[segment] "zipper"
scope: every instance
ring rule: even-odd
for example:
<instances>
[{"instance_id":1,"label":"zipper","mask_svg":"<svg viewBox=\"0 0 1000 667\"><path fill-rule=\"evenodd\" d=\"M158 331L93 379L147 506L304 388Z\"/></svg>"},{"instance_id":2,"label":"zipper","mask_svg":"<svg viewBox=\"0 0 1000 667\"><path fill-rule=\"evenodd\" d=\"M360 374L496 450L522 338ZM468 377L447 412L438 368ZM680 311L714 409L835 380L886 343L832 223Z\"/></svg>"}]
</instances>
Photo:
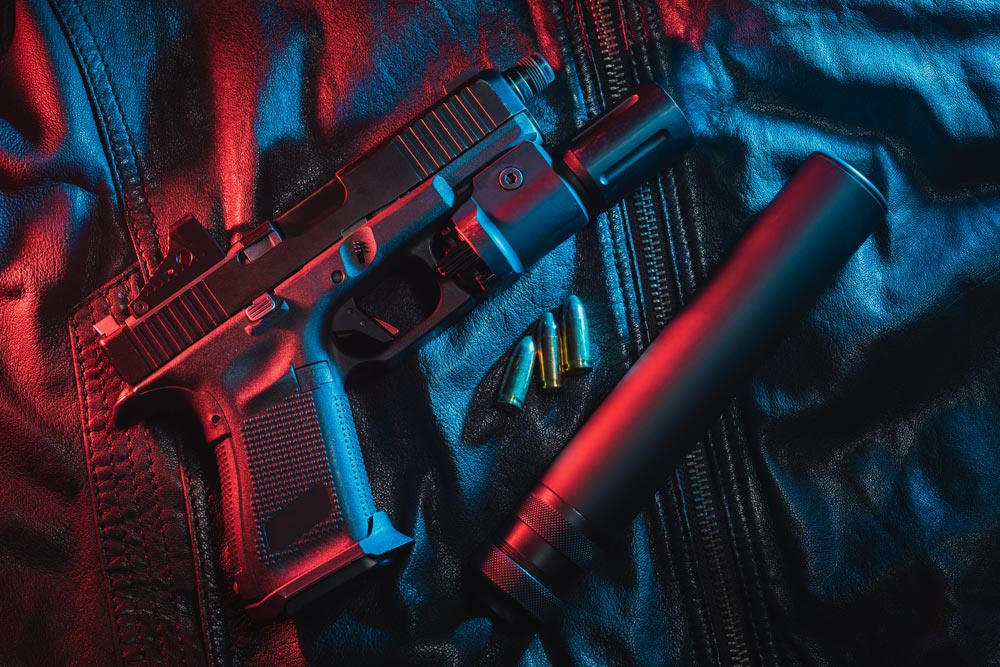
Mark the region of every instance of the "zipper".
<instances>
[{"instance_id":1,"label":"zipper","mask_svg":"<svg viewBox=\"0 0 1000 667\"><path fill-rule=\"evenodd\" d=\"M645 316L643 348L664 327L676 310L676 300L673 290L674 281L667 267L667 224L660 212L664 209L654 201L653 189L649 184L641 186L619 209L632 247L649 270L636 272L636 284L644 307L641 314ZM596 35L597 49L593 54L600 84L597 89L602 95L601 106L607 109L637 83L633 74L631 78L626 70L626 21L621 6L612 7L612 0L590 0L587 5L592 17Z\"/></svg>"},{"instance_id":2,"label":"zipper","mask_svg":"<svg viewBox=\"0 0 1000 667\"><path fill-rule=\"evenodd\" d=\"M703 440L686 456L680 472L681 488L694 511L689 513L689 529L693 544L693 551L698 559L693 564L702 582L702 589L708 606L707 613L713 629L719 636L715 637L713 663L738 667L752 665L742 593L739 583L737 566L734 560L730 534L722 528L727 522L721 495L714 482L710 468L708 445Z\"/></svg>"},{"instance_id":3,"label":"zipper","mask_svg":"<svg viewBox=\"0 0 1000 667\"><path fill-rule=\"evenodd\" d=\"M685 458L677 473L677 488L665 493L681 503L680 512L686 520L685 530L691 562L687 564L697 583L695 590L704 611L705 637L702 643L712 655L702 656L713 664L741 667L752 665L748 606L740 580L735 539L728 522L726 508L707 442L702 440ZM683 299L680 276L674 249L681 239L672 238L670 222L665 215L666 198L662 187L644 186L618 207L632 251L634 279L639 295L644 348L672 317ZM635 62L630 47L641 48L641 39L629 44L629 29L642 30L640 10L633 0L583 0L580 7L581 15L589 14L593 38L588 35L586 24L578 26L582 40L590 43L589 54L595 71L597 102L605 108L618 99L635 83Z\"/></svg>"}]
</instances>

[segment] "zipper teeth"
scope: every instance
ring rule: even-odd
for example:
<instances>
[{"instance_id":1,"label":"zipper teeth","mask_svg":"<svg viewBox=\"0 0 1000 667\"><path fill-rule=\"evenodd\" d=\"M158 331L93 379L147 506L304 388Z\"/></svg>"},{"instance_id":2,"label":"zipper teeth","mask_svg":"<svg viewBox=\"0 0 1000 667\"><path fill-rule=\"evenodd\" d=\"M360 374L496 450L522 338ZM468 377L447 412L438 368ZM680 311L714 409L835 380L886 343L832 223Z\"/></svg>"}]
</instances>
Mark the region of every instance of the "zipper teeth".
<instances>
[{"instance_id":1,"label":"zipper teeth","mask_svg":"<svg viewBox=\"0 0 1000 667\"><path fill-rule=\"evenodd\" d=\"M647 271L647 278L650 290L650 303L656 330L661 330L667 323L673 311L673 302L667 297L670 293L665 267L667 266L664 238L654 226L658 221L650 186L644 185L637 192L635 198L635 207L639 225L639 235L640 245L648 268L657 267L653 270Z\"/></svg>"},{"instance_id":2,"label":"zipper teeth","mask_svg":"<svg viewBox=\"0 0 1000 667\"><path fill-rule=\"evenodd\" d=\"M706 547L711 575L717 586L724 586L726 580L723 563L720 555L725 547L722 541L720 531L715 525L714 503L704 447L700 446L686 455L685 462L688 468L692 499L699 520L697 530ZM748 647L739 630L738 614L729 595L721 595L716 597L723 633L729 653L730 664L739 667L752 665Z\"/></svg>"},{"instance_id":3,"label":"zipper teeth","mask_svg":"<svg viewBox=\"0 0 1000 667\"><path fill-rule=\"evenodd\" d=\"M649 303L655 326L654 331L658 331L666 325L673 311L673 303L670 298L664 242L665 226L660 224L650 186L644 184L632 197L640 248L646 264L646 277L649 288ZM621 44L616 33L617 26L610 0L593 0L592 11L595 21L595 28L601 52L608 89L614 99L621 97L627 90L628 84Z\"/></svg>"},{"instance_id":4,"label":"zipper teeth","mask_svg":"<svg viewBox=\"0 0 1000 667\"><path fill-rule=\"evenodd\" d=\"M708 557L710 604L719 604L719 617L728 664L739 667L752 665L748 643L741 629L739 599L730 589L722 556L725 548L722 529L714 519L721 514L722 502L711 484L707 446L699 445L686 456L685 463L691 483L692 501L698 526L697 534ZM638 228L639 246L644 260L645 276L648 285L647 302L655 326L654 333L666 325L675 309L668 280L671 276L667 263L665 235L670 234L666 224L661 224L649 185L644 185L632 196L634 222ZM611 0L591 0L590 7L594 22L607 89L613 99L618 99L627 91L628 83L622 51L624 46L615 31L622 23L616 22Z\"/></svg>"},{"instance_id":5,"label":"zipper teeth","mask_svg":"<svg viewBox=\"0 0 1000 667\"><path fill-rule=\"evenodd\" d=\"M607 81L611 93L616 98L625 92L627 84L624 64L624 60L619 57L619 44L614 33L615 28L610 0L595 0L593 4L593 11L598 39L601 47L602 55L609 56L603 59Z\"/></svg>"}]
</instances>

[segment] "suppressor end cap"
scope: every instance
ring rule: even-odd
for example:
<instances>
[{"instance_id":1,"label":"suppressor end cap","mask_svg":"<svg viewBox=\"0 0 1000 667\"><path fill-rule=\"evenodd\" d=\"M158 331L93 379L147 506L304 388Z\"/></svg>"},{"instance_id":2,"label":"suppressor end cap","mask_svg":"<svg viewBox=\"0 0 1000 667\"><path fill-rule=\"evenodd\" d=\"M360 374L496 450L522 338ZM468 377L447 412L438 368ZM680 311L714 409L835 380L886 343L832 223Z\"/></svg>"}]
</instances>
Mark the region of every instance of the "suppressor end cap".
<instances>
[{"instance_id":1,"label":"suppressor end cap","mask_svg":"<svg viewBox=\"0 0 1000 667\"><path fill-rule=\"evenodd\" d=\"M866 177L859 171L851 165L840 158L824 152L816 151L813 156L824 159L833 164L842 170L866 190L880 207L885 215L888 211L888 204L886 198L878 188Z\"/></svg>"},{"instance_id":2,"label":"suppressor end cap","mask_svg":"<svg viewBox=\"0 0 1000 667\"><path fill-rule=\"evenodd\" d=\"M516 624L527 622L534 624L545 624L559 617L564 605L560 599L519 564L496 546L491 546L479 564L478 569L489 585L483 595L483 600L497 616L508 622Z\"/></svg>"}]
</instances>

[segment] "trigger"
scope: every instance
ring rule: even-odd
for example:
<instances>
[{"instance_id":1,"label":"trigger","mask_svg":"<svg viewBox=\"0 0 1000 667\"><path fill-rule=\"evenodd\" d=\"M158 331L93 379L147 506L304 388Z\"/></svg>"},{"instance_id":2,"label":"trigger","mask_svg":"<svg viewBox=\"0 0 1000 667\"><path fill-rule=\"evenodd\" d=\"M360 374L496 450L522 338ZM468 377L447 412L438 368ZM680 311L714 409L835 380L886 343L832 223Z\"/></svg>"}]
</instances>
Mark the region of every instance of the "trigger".
<instances>
[{"instance_id":1,"label":"trigger","mask_svg":"<svg viewBox=\"0 0 1000 667\"><path fill-rule=\"evenodd\" d=\"M359 336L369 339L377 343L387 344L393 342L399 332L398 328L385 321L367 314L359 307L353 298L346 302L336 313L332 322L333 333L339 338Z\"/></svg>"},{"instance_id":2,"label":"trigger","mask_svg":"<svg viewBox=\"0 0 1000 667\"><path fill-rule=\"evenodd\" d=\"M385 321L373 316L370 316L372 320L384 329L390 336L395 337L399 332L398 328Z\"/></svg>"}]
</instances>

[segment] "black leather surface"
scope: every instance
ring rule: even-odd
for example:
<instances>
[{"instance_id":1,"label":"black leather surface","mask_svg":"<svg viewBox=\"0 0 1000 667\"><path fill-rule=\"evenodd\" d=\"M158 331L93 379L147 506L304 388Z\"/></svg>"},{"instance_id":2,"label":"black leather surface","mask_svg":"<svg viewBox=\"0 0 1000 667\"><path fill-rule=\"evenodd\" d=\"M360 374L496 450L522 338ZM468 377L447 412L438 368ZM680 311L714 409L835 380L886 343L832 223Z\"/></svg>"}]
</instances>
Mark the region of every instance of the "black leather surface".
<instances>
[{"instance_id":1,"label":"black leather surface","mask_svg":"<svg viewBox=\"0 0 1000 667\"><path fill-rule=\"evenodd\" d=\"M1000 474L1000 324L996 309L1000 194L996 10L987 2L644 2L392 4L372 3L94 3L56 0L16 3L13 40L0 61L0 595L0 662L7 664L630 664L990 664L1000 660L997 576ZM651 193L667 244L659 262L634 237L635 201L604 216L400 367L359 384L352 399L376 496L416 543L407 557L342 589L295 619L255 626L241 612L227 573L213 460L191 429L158 423L124 432L109 427L109 410L120 385L96 348L91 324L122 308L160 257L171 221L193 212L223 245L255 223L284 210L434 100L443 83L472 65L505 67L537 49L558 69L557 82L531 107L554 147L610 99L614 79L658 78L687 111L699 145L681 167L659 179ZM815 148L835 152L872 177L890 199L889 225L866 244L808 318L792 330L744 393L680 469L580 590L562 623L536 634L495 624L472 601L463 565L663 323L693 292L802 160ZM524 413L512 418L490 407L507 352L545 309L557 306L570 290L582 297L593 325L597 370L556 395L531 394ZM651 312L649 273L654 263L667 268L670 310ZM624 45L608 59L606 43Z\"/></svg>"}]
</instances>

